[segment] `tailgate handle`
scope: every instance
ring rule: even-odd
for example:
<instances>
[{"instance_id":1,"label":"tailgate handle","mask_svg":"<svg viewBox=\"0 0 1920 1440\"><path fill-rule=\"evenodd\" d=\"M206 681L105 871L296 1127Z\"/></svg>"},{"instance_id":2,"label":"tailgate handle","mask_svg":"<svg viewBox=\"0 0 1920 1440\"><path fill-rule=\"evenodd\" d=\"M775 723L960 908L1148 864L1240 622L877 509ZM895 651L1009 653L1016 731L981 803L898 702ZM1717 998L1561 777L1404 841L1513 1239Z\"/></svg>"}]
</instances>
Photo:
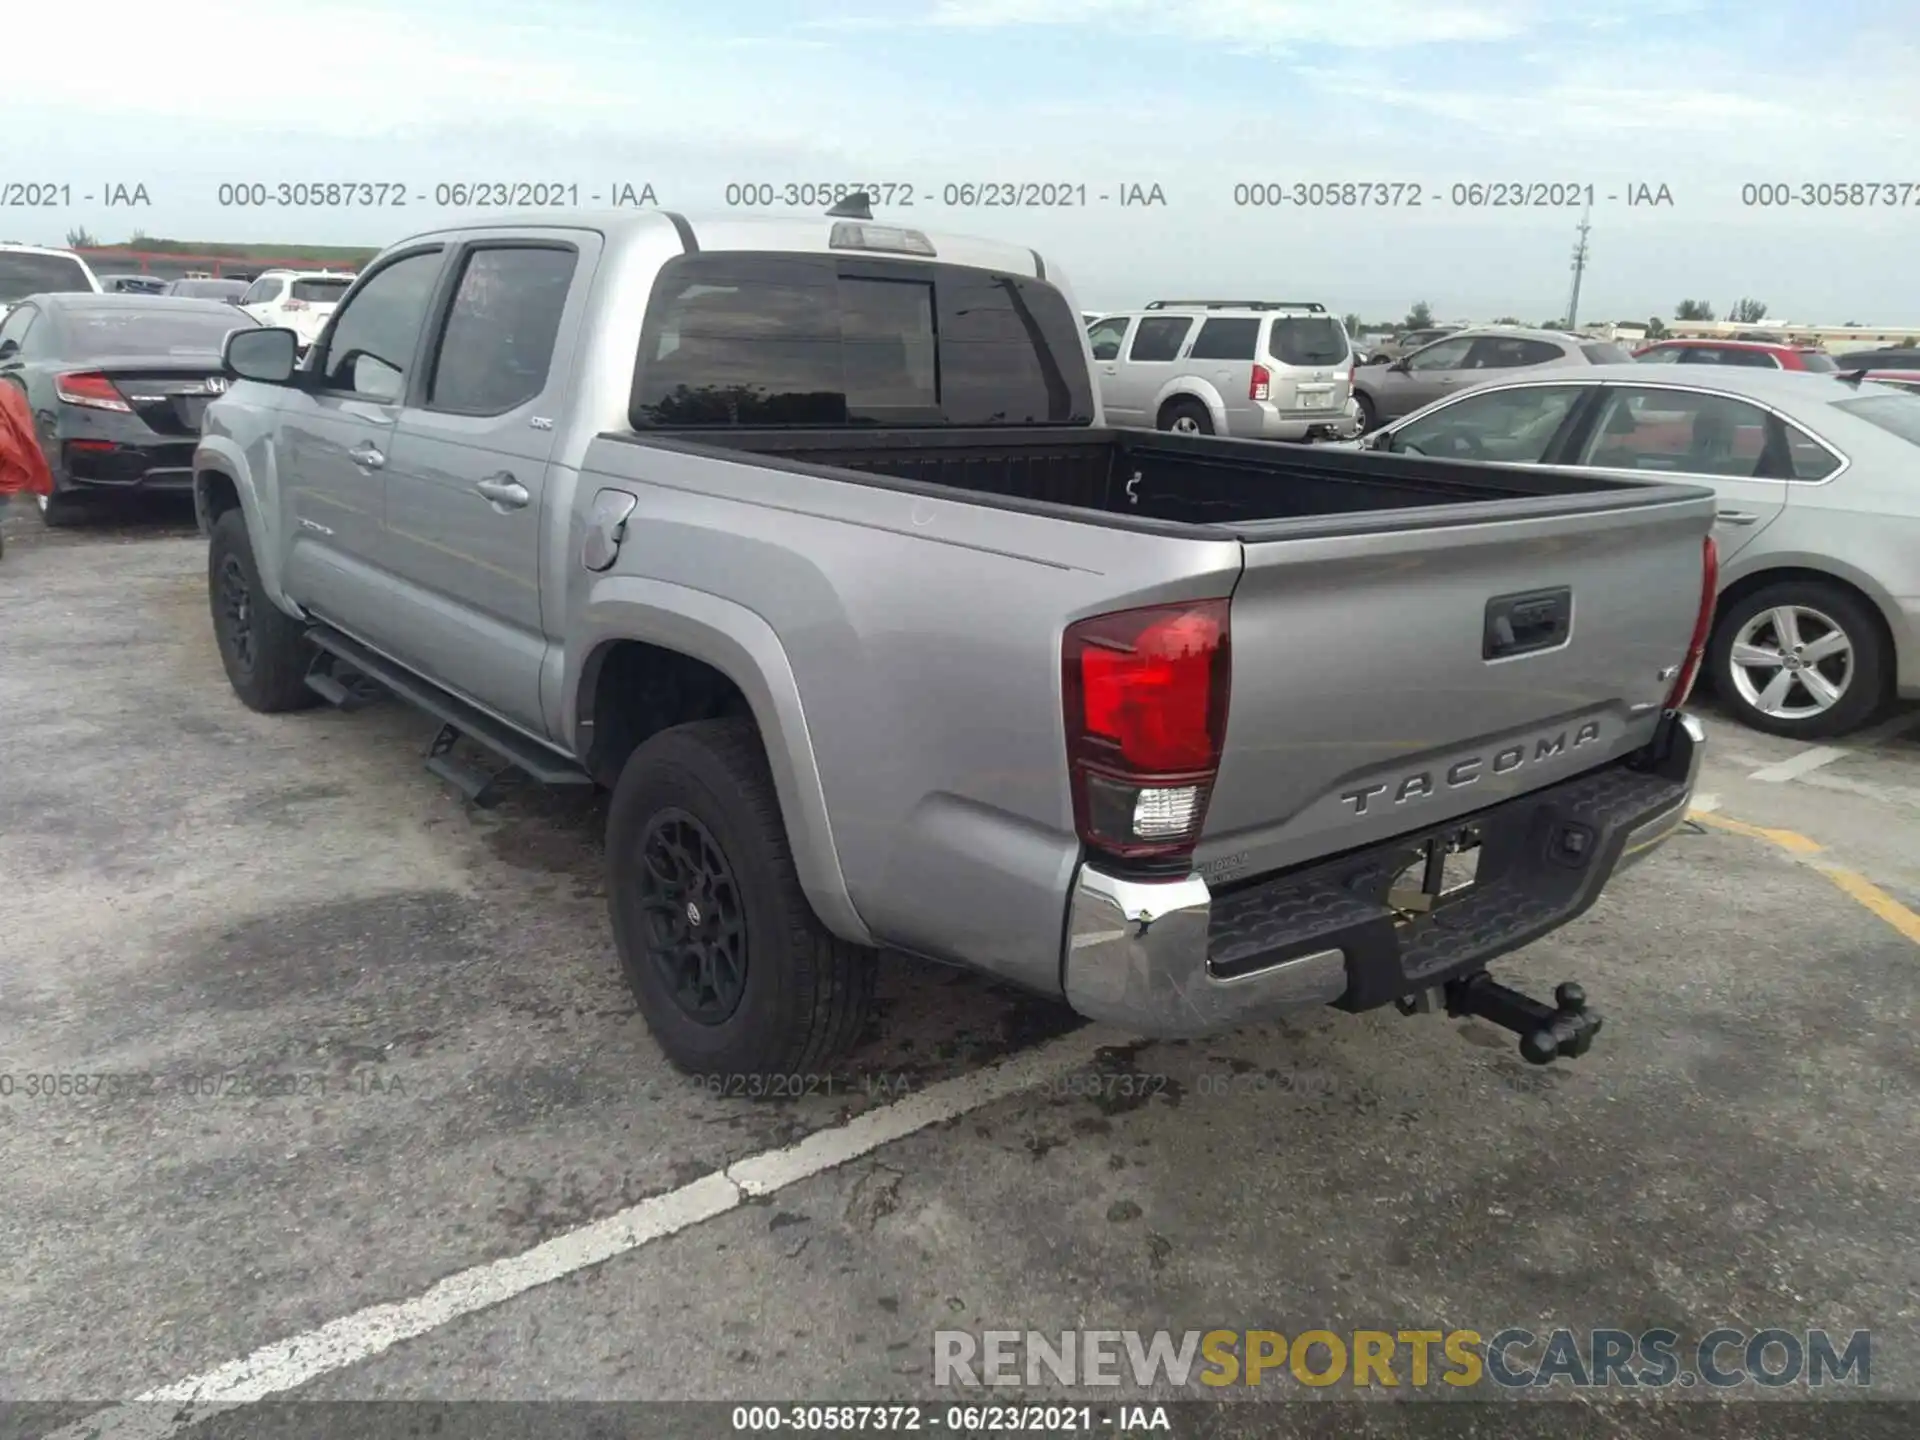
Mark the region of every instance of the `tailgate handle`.
<instances>
[{"instance_id":1,"label":"tailgate handle","mask_svg":"<svg viewBox=\"0 0 1920 1440\"><path fill-rule=\"evenodd\" d=\"M1567 586L1553 589L1496 597L1487 602L1483 635L1483 659L1496 660L1556 648L1565 643L1570 634L1572 613L1572 591Z\"/></svg>"}]
</instances>

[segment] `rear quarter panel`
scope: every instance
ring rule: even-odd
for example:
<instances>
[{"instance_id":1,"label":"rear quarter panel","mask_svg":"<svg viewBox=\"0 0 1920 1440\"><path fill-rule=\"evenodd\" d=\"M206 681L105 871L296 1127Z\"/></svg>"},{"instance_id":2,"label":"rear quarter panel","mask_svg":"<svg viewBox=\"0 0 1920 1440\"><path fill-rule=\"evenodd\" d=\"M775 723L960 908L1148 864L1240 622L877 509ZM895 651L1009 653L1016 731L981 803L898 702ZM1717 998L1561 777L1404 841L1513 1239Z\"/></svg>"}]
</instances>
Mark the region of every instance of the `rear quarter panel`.
<instances>
[{"instance_id":1,"label":"rear quarter panel","mask_svg":"<svg viewBox=\"0 0 1920 1440\"><path fill-rule=\"evenodd\" d=\"M570 644L576 665L598 630L630 626L635 638L650 639L646 614L620 597L642 586L673 610L701 608L723 625L714 597L752 617L720 650L752 651L751 629L770 631L795 690L804 732L777 713L757 713L770 748L787 748L782 802L796 845L827 843L864 930L879 944L936 958L967 962L1032 988L1057 993L1064 905L1078 851L1068 790L1061 697L1061 637L1066 623L1089 614L1162 600L1226 596L1239 572L1240 545L1119 529L660 448L606 440L589 450L581 491L617 484L640 499L615 568L601 577L576 569L570 613L593 617L589 633ZM810 826L801 812L815 774L825 826ZM734 675L751 700L781 682Z\"/></svg>"}]
</instances>

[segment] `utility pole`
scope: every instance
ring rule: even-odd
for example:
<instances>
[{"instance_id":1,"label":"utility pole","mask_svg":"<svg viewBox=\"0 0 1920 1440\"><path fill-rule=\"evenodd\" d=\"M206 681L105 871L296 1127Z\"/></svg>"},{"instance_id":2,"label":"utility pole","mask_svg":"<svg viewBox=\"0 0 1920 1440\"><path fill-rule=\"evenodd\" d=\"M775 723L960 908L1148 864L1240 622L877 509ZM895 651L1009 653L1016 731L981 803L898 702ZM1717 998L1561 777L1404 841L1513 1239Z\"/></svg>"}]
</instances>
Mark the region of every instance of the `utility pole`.
<instances>
[{"instance_id":1,"label":"utility pole","mask_svg":"<svg viewBox=\"0 0 1920 1440\"><path fill-rule=\"evenodd\" d=\"M1570 296L1567 307L1566 326L1569 331L1577 329L1577 317L1583 274L1589 254L1588 243L1591 204L1590 200L1583 208L1582 219L1577 230L1578 240L1572 255L1572 280Z\"/></svg>"}]
</instances>

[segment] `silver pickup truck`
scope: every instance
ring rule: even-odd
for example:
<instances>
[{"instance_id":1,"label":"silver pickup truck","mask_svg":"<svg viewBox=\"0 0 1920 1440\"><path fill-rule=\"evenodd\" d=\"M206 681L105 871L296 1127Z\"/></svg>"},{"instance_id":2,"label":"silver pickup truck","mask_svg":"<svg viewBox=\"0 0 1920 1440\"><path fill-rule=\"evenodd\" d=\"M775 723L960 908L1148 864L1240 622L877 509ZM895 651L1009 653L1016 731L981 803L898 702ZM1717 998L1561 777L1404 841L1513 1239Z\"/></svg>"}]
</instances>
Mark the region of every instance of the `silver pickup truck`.
<instances>
[{"instance_id":1,"label":"silver pickup truck","mask_svg":"<svg viewBox=\"0 0 1920 1440\"><path fill-rule=\"evenodd\" d=\"M1207 1034L1308 1006L1442 1008L1508 1026L1535 1062L1583 1052L1599 1023L1575 984L1538 1001L1491 980L1485 964L1584 912L1613 873L1682 823L1704 736L1681 707L1698 666L1713 583L1712 500L1703 490L1566 473L1105 428L1072 292L1057 268L1030 249L874 223L857 202L825 217L688 219L664 212L501 218L415 236L369 263L303 362L290 330L237 331L224 358L235 383L209 410L194 462L216 640L235 693L263 713L395 694L442 720L428 763L483 804L495 779L460 756L480 752L544 781L610 789L606 860L613 941L639 1007L671 1059L696 1073L794 1074L827 1065L860 1035L881 951L969 965L1146 1036Z\"/></svg>"}]
</instances>

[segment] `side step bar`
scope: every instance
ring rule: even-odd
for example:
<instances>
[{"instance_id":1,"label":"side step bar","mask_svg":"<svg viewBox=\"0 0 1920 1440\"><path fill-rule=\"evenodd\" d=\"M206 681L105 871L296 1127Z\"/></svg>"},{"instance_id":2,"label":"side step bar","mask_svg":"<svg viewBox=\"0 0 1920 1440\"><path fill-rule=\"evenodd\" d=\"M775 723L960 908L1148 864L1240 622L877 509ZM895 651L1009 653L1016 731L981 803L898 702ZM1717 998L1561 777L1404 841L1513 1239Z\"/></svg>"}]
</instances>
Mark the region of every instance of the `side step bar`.
<instances>
[{"instance_id":1,"label":"side step bar","mask_svg":"<svg viewBox=\"0 0 1920 1440\"><path fill-rule=\"evenodd\" d=\"M370 697L368 681L443 722L427 753L426 768L483 809L499 800L498 782L516 768L540 783L552 785L592 785L591 777L577 764L521 734L443 688L385 659L325 624L315 624L306 633L307 640L336 663L323 669L316 665L306 678L310 688L344 709L360 708ZM506 762L504 768L489 775L465 765L451 755L452 748L463 735Z\"/></svg>"}]
</instances>

